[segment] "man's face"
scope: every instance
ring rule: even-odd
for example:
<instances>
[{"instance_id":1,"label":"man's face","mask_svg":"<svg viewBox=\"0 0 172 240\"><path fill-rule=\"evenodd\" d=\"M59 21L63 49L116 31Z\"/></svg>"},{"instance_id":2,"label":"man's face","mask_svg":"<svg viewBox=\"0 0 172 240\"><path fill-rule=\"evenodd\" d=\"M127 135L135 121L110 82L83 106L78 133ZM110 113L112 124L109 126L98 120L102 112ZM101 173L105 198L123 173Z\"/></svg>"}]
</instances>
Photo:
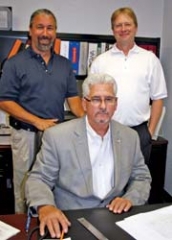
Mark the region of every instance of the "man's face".
<instances>
[{"instance_id":1,"label":"man's face","mask_svg":"<svg viewBox=\"0 0 172 240\"><path fill-rule=\"evenodd\" d=\"M113 24L113 33L115 38L117 42L117 43L121 44L125 44L134 42L134 40L137 30L137 28L134 23L133 19L129 16L125 14L120 14L116 19Z\"/></svg>"},{"instance_id":2,"label":"man's face","mask_svg":"<svg viewBox=\"0 0 172 240\"><path fill-rule=\"evenodd\" d=\"M88 96L82 100L84 110L86 111L89 123L93 128L97 126L103 125L107 126L109 123L113 114L116 109L117 104L117 100L114 94L113 88L112 84L96 84L90 87L90 92L89 96Z\"/></svg>"},{"instance_id":3,"label":"man's face","mask_svg":"<svg viewBox=\"0 0 172 240\"><path fill-rule=\"evenodd\" d=\"M38 14L33 20L32 25L30 28L29 33L31 38L31 42L33 49L37 52L45 52L50 50L53 45L54 41L56 37L56 27L55 22L52 16L51 15L43 14Z\"/></svg>"}]
</instances>

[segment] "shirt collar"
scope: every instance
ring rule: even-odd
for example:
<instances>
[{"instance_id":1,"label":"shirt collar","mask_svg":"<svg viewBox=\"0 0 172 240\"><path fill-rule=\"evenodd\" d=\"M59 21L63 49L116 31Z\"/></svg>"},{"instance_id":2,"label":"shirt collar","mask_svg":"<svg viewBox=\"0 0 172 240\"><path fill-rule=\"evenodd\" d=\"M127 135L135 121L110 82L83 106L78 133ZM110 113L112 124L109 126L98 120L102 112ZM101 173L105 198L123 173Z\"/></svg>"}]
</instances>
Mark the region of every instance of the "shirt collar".
<instances>
[{"instance_id":1,"label":"shirt collar","mask_svg":"<svg viewBox=\"0 0 172 240\"><path fill-rule=\"evenodd\" d=\"M37 53L33 50L31 46L30 46L25 50L28 50L29 54L30 52L31 57L34 57L41 56L41 55ZM55 53L53 49L51 51L51 57L54 56Z\"/></svg>"},{"instance_id":2,"label":"shirt collar","mask_svg":"<svg viewBox=\"0 0 172 240\"><path fill-rule=\"evenodd\" d=\"M123 53L123 51L118 48L117 49L116 42L111 49L112 52L115 53ZM139 48L136 44L135 42L134 45L132 49L131 48L129 52L132 53L138 53L139 52Z\"/></svg>"},{"instance_id":3,"label":"shirt collar","mask_svg":"<svg viewBox=\"0 0 172 240\"><path fill-rule=\"evenodd\" d=\"M87 135L88 133L90 137L93 138L101 138L102 140L102 137L95 132L95 131L91 126L88 121L87 115L86 117L86 123ZM104 139L106 139L110 137L110 124L108 130L106 133L103 138Z\"/></svg>"}]
</instances>

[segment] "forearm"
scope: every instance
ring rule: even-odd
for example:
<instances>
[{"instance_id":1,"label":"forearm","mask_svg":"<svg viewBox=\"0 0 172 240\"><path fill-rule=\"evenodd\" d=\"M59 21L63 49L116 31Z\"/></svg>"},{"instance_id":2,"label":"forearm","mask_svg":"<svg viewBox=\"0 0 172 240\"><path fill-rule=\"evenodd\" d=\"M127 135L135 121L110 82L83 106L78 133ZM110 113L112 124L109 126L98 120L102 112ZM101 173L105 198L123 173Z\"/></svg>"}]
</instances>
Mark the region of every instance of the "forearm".
<instances>
[{"instance_id":1,"label":"forearm","mask_svg":"<svg viewBox=\"0 0 172 240\"><path fill-rule=\"evenodd\" d=\"M20 105L13 101L1 101L0 104L0 108L15 118L23 122L29 123L30 124L34 126L41 131L43 131L48 128L55 125L58 121L58 119L42 119L31 113L30 113L20 106Z\"/></svg>"},{"instance_id":2,"label":"forearm","mask_svg":"<svg viewBox=\"0 0 172 240\"><path fill-rule=\"evenodd\" d=\"M70 109L72 112L76 117L80 117L84 116L85 113L83 109L80 97L76 96L77 97L72 97L67 99L68 104Z\"/></svg>"},{"instance_id":3,"label":"forearm","mask_svg":"<svg viewBox=\"0 0 172 240\"><path fill-rule=\"evenodd\" d=\"M150 133L153 136L154 133L159 120L160 119L163 107L163 100L161 99L157 100L154 100L152 103L151 109L151 113L149 123L149 127L148 125Z\"/></svg>"},{"instance_id":4,"label":"forearm","mask_svg":"<svg viewBox=\"0 0 172 240\"><path fill-rule=\"evenodd\" d=\"M34 125L34 124L39 118L36 116L30 113L20 106L20 105L13 101L1 101L0 104L0 108L4 111L8 113L10 115L21 121L26 122L30 124Z\"/></svg>"}]
</instances>

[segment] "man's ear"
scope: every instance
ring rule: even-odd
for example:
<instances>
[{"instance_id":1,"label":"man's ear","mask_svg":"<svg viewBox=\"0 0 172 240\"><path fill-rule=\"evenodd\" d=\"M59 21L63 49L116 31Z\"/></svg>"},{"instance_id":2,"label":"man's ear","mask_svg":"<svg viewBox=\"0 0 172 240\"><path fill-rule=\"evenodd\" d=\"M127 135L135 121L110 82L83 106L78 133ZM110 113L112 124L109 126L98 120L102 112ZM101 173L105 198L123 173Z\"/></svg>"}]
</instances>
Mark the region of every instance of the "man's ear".
<instances>
[{"instance_id":1,"label":"man's ear","mask_svg":"<svg viewBox=\"0 0 172 240\"><path fill-rule=\"evenodd\" d=\"M116 111L118 104L118 98L116 96L115 107L115 111Z\"/></svg>"},{"instance_id":2,"label":"man's ear","mask_svg":"<svg viewBox=\"0 0 172 240\"><path fill-rule=\"evenodd\" d=\"M82 100L82 106L84 110L85 113L86 111L86 101L83 97Z\"/></svg>"}]
</instances>

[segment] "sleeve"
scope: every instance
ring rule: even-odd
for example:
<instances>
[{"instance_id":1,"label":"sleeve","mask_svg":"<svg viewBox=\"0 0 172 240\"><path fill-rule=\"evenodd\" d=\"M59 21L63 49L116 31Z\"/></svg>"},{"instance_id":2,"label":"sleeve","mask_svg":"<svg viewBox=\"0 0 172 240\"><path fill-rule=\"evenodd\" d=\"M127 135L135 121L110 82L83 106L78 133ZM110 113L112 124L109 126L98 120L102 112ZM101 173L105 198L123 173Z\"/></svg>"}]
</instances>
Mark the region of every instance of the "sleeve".
<instances>
[{"instance_id":1,"label":"sleeve","mask_svg":"<svg viewBox=\"0 0 172 240\"><path fill-rule=\"evenodd\" d=\"M147 166L144 162L144 159L140 149L140 144L138 135L136 134L135 152L134 157L134 162L130 178L128 184L127 183L125 194L124 193L123 197L129 199L133 204L134 205L143 205L148 199L150 192L151 176L149 170Z\"/></svg>"},{"instance_id":2,"label":"sleeve","mask_svg":"<svg viewBox=\"0 0 172 240\"><path fill-rule=\"evenodd\" d=\"M57 181L58 177L59 168L58 157L56 153L55 146L55 142L52 137L50 133L49 129L44 132L44 134L42 140L42 144L40 152L37 155L35 163L30 173L26 182L26 186L25 189L27 204L31 207L36 207L42 205L54 205L55 207L55 202L53 193L53 189Z\"/></svg>"},{"instance_id":3,"label":"sleeve","mask_svg":"<svg viewBox=\"0 0 172 240\"><path fill-rule=\"evenodd\" d=\"M150 96L152 100L156 100L166 98L167 96L167 90L165 78L162 66L160 60L154 55L156 54L150 53L151 55L150 66L152 65L150 73Z\"/></svg>"},{"instance_id":4,"label":"sleeve","mask_svg":"<svg viewBox=\"0 0 172 240\"><path fill-rule=\"evenodd\" d=\"M12 100L17 101L19 93L20 80L19 79L17 75L17 72L14 58L10 58L12 59L7 60L4 65L3 68L1 77L0 82L0 101L3 100Z\"/></svg>"}]
</instances>

